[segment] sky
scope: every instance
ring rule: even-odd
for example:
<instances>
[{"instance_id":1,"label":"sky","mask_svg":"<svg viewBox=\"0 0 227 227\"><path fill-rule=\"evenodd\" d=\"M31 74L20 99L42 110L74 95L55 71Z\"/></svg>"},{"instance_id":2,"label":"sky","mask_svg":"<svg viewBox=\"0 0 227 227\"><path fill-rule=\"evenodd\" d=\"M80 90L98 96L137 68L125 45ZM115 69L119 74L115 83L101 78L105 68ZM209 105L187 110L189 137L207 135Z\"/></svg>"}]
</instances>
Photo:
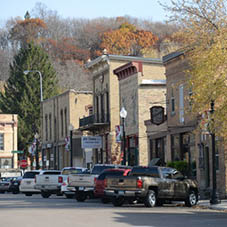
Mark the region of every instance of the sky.
<instances>
[{"instance_id":1,"label":"sky","mask_svg":"<svg viewBox=\"0 0 227 227\"><path fill-rule=\"evenodd\" d=\"M66 18L80 18L93 19L99 17L108 17L129 16L138 18L143 19L148 19L154 21L163 21L167 20L166 13L159 4L158 1L164 2L168 3L171 0L0 0L0 23L5 23L6 20L19 16L23 19L26 12L27 11L31 12L34 8L35 4L39 2L45 4L48 10L56 11L61 17Z\"/></svg>"}]
</instances>

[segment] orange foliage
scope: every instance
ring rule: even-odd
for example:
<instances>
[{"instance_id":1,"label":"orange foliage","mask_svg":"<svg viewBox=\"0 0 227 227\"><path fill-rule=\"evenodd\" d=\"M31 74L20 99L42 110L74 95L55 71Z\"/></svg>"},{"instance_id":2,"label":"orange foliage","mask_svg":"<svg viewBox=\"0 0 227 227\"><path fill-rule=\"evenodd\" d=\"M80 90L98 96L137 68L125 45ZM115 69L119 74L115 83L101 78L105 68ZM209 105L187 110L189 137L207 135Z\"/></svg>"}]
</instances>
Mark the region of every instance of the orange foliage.
<instances>
[{"instance_id":1,"label":"orange foliage","mask_svg":"<svg viewBox=\"0 0 227 227\"><path fill-rule=\"evenodd\" d=\"M131 24L127 23L125 23L121 25L119 29L115 30L113 30L103 33L101 39L102 39L101 48L106 49L107 49L108 53L112 54L125 55L142 55L142 51L143 51L150 48L158 41L158 37L153 34L152 32L141 30L137 30L135 26Z\"/></svg>"}]
</instances>

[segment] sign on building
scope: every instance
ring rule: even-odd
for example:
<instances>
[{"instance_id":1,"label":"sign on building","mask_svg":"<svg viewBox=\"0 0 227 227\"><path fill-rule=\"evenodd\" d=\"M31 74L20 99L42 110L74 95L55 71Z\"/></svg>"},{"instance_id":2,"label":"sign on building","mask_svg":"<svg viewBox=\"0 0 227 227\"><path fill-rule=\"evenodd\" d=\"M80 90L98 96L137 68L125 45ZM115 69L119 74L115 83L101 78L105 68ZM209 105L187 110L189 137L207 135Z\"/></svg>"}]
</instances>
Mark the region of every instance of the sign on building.
<instances>
[{"instance_id":1,"label":"sign on building","mask_svg":"<svg viewBox=\"0 0 227 227\"><path fill-rule=\"evenodd\" d=\"M152 106L154 107L150 108L151 122L154 124L158 125L162 124L165 120L164 115L164 108L161 106Z\"/></svg>"},{"instance_id":2,"label":"sign on building","mask_svg":"<svg viewBox=\"0 0 227 227\"><path fill-rule=\"evenodd\" d=\"M81 139L81 146L83 149L88 148L102 148L102 137L100 136L82 136Z\"/></svg>"}]
</instances>

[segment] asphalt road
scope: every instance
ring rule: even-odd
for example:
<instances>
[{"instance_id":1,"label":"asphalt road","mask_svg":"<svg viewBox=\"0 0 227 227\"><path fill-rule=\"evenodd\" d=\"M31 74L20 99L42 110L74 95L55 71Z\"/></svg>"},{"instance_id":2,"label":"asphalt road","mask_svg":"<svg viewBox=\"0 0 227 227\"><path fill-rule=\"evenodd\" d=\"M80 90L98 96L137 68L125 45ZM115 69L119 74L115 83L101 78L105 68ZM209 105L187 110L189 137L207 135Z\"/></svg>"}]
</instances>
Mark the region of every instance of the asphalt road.
<instances>
[{"instance_id":1,"label":"asphalt road","mask_svg":"<svg viewBox=\"0 0 227 227\"><path fill-rule=\"evenodd\" d=\"M21 194L14 195L9 193L5 194L0 194L0 227L72 227L70 226L81 227L85 226L88 227L113 227L117 226L121 227L130 226L137 226L142 227L146 226L159 227L200 227L204 226L209 227L227 227L227 213L218 211L195 208L188 208L181 205L168 205L161 207L151 208L147 208L142 205L125 205L119 208L113 207L112 204L103 204L98 200L90 200L80 203L79 203L74 199L67 199L63 197L52 196L46 200L39 195L34 195L31 197L26 197Z\"/></svg>"}]
</instances>

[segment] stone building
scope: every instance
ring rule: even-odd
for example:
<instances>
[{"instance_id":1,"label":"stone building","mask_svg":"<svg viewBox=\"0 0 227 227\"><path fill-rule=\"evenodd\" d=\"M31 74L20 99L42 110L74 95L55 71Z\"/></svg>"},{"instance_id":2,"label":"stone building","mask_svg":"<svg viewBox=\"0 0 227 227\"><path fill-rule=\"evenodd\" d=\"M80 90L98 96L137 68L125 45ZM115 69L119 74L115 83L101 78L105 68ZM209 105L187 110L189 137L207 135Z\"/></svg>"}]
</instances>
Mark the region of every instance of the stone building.
<instances>
[{"instance_id":1,"label":"stone building","mask_svg":"<svg viewBox=\"0 0 227 227\"><path fill-rule=\"evenodd\" d=\"M131 62L138 62L144 71L135 72L139 79L139 84L142 84L143 75L148 75L143 79L160 78L160 74L164 75L164 69L162 65L162 61L159 59L155 59L129 56L109 55L103 55L87 63L87 67L93 75L93 115L80 120L80 130L87 131L94 136L100 136L102 139L102 147L99 149L93 149L93 163L122 163L121 142L120 144L117 138L118 129L120 125L120 111L119 86L118 78L113 71L117 68ZM135 144L130 146L135 149L136 137L136 132L132 132L130 141ZM138 163L147 162L147 153L144 157L140 156L141 162L138 158L134 158ZM146 86L146 80L139 90L142 98L143 91ZM143 99L139 101L145 104L145 93ZM153 69L150 68L149 65L153 65ZM144 145L142 149L146 149L146 145ZM138 82L135 82L135 86L138 85ZM149 87L150 80L147 85ZM129 87L133 90L135 88Z\"/></svg>"},{"instance_id":2,"label":"stone building","mask_svg":"<svg viewBox=\"0 0 227 227\"><path fill-rule=\"evenodd\" d=\"M165 151L167 155L166 161L173 161L184 160L188 162L189 166L189 174L198 180L200 189L201 196L209 195L212 189L212 179L213 181L212 172L212 147L211 136L209 132L205 127L201 130L197 127L200 119L198 114L193 114L191 110L191 102L190 95L193 93L187 84L188 77L186 77L185 70L189 68L187 56L184 52L175 52L163 57L163 62L166 69L167 94L166 98L167 106L167 129L163 136L166 138ZM217 182L217 188L220 195L223 198L226 194L226 163L227 163L224 146L223 146L221 138L216 138L216 153L215 157ZM152 129L151 125L148 131Z\"/></svg>"},{"instance_id":3,"label":"stone building","mask_svg":"<svg viewBox=\"0 0 227 227\"><path fill-rule=\"evenodd\" d=\"M61 169L64 167L73 165L74 166L86 166L86 155L81 147L81 139L82 133L76 129L80 128L79 127L79 119L84 116L89 116L89 107L92 102L92 91L76 91L71 89L61 94L51 98L43 101L42 108L42 160L43 168L56 169ZM72 142L72 152L71 154L70 142Z\"/></svg>"},{"instance_id":4,"label":"stone building","mask_svg":"<svg viewBox=\"0 0 227 227\"><path fill-rule=\"evenodd\" d=\"M127 116L124 121L125 125L126 147L125 153L126 157L126 163L131 166L138 165L148 165L150 159L148 149L146 129L144 121L149 118L150 114L150 109L152 106L165 104L166 84L164 71L165 71L164 67L161 60L155 59L146 62L145 58L144 61L137 62L135 61L124 65L114 70L114 72L117 76L119 81L119 90L120 108L124 107L127 112ZM121 126L123 123L121 121Z\"/></svg>"},{"instance_id":5,"label":"stone building","mask_svg":"<svg viewBox=\"0 0 227 227\"><path fill-rule=\"evenodd\" d=\"M5 169L14 168L14 169L18 168L18 161L17 146L18 140L17 135L18 131L18 116L15 114L0 114L0 169Z\"/></svg>"}]
</instances>

